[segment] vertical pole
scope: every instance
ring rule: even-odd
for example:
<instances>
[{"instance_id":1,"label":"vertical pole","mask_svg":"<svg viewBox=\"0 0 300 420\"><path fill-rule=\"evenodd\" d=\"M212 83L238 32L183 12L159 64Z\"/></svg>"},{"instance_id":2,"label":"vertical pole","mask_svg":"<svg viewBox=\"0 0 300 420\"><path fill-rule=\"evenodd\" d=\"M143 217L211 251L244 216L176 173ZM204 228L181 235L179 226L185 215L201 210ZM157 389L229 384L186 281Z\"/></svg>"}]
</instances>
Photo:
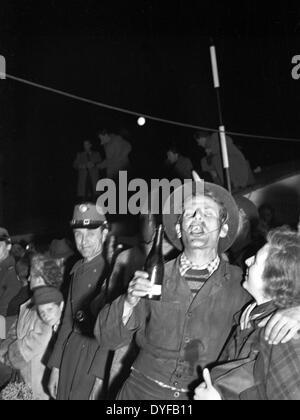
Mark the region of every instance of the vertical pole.
<instances>
[{"instance_id":1,"label":"vertical pole","mask_svg":"<svg viewBox=\"0 0 300 420\"><path fill-rule=\"evenodd\" d=\"M2 174L3 168L3 158L1 154L0 156L0 224L3 225L4 223L3 219L4 217L4 201L3 182ZM0 55L0 80L6 80L6 60L4 56Z\"/></svg>"},{"instance_id":2,"label":"vertical pole","mask_svg":"<svg viewBox=\"0 0 300 420\"><path fill-rule=\"evenodd\" d=\"M5 80L6 78L6 61L4 56L0 55L0 79Z\"/></svg>"},{"instance_id":3,"label":"vertical pole","mask_svg":"<svg viewBox=\"0 0 300 420\"><path fill-rule=\"evenodd\" d=\"M216 93L218 109L219 119L219 133L221 150L223 166L224 173L225 185L229 192L231 192L231 188L230 171L227 147L225 125L224 127L223 119L221 102L220 89L220 84L218 70L216 51L215 46L211 44L210 51L211 61L213 76L214 86Z\"/></svg>"}]
</instances>

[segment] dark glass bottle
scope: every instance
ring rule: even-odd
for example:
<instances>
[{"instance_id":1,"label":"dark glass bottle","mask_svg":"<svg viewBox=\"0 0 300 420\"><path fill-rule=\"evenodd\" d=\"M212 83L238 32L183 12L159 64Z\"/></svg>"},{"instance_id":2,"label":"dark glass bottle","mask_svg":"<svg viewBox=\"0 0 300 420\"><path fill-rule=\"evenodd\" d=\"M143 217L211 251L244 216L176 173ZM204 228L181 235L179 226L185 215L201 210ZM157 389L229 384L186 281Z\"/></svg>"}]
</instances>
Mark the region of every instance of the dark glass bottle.
<instances>
[{"instance_id":1,"label":"dark glass bottle","mask_svg":"<svg viewBox=\"0 0 300 420\"><path fill-rule=\"evenodd\" d=\"M152 284L152 293L145 297L152 300L160 300L161 298L162 287L164 275L164 264L163 247L164 229L162 224L160 224L156 231L156 233L152 248L146 260L144 268L149 275L149 279Z\"/></svg>"}]
</instances>

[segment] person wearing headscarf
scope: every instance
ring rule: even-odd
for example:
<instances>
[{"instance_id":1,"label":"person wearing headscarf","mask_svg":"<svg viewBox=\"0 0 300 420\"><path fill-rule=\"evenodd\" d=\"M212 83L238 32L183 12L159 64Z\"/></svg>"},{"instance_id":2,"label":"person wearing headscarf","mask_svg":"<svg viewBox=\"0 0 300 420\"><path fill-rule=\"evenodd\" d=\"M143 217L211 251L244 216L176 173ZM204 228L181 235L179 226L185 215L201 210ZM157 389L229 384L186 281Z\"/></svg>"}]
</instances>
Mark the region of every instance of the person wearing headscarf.
<instances>
[{"instance_id":1,"label":"person wearing headscarf","mask_svg":"<svg viewBox=\"0 0 300 420\"><path fill-rule=\"evenodd\" d=\"M10 329L7 338L0 344L0 359L1 363L10 368L12 373L18 371L21 378L29 387L32 391L34 400L49 400L51 396L44 390L44 383L46 368L45 359L47 355L49 344L59 325L63 308L63 297L60 291L56 287L42 286L34 290L33 298L21 306L19 316L16 322Z\"/></svg>"}]
</instances>

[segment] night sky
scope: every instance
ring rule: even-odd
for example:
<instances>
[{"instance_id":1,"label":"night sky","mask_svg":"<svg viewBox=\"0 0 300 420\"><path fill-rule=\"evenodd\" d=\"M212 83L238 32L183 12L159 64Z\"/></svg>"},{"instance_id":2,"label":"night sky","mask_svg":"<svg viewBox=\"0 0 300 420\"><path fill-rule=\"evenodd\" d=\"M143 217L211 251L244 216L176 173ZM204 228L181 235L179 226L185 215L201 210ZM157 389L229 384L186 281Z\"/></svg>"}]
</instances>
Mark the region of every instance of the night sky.
<instances>
[{"instance_id":1,"label":"night sky","mask_svg":"<svg viewBox=\"0 0 300 420\"><path fill-rule=\"evenodd\" d=\"M292 79L292 57L300 54L300 11L299 2L284 2L263 8L262 2L248 1L238 3L210 1L210 6L203 6L200 1L91 1L22 1L2 0L0 23L0 53L7 59L7 73L105 103L156 116L208 127L217 127L218 121L215 93L213 88L209 52L210 37L214 38L218 55L224 120L228 130L264 135L300 138L299 112L300 108L300 82ZM143 128L137 128L136 118L80 103L6 79L0 83L0 151L4 160L2 171L5 191L5 223L13 231L20 229L23 220L42 218L49 220L55 218L65 224L70 217L75 198L76 174L71 165L84 139L90 138L98 149L96 131L107 126L129 129L134 150L132 156L137 176L159 176L165 149L170 142L177 142L185 154L193 153L193 131L150 122ZM300 151L300 144L239 138L233 140L241 147L253 166L264 166L297 158Z\"/></svg>"}]
</instances>

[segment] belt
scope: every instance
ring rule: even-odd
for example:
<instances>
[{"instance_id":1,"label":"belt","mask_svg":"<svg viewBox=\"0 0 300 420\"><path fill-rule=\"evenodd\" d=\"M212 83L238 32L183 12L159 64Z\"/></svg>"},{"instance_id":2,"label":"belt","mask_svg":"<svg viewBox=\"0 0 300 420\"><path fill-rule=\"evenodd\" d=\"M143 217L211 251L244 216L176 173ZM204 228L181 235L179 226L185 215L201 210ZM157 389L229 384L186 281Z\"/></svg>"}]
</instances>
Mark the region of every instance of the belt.
<instances>
[{"instance_id":1,"label":"belt","mask_svg":"<svg viewBox=\"0 0 300 420\"><path fill-rule=\"evenodd\" d=\"M162 388L168 389L172 391L176 391L181 393L185 393L190 392L186 389L173 387L162 382L154 379L142 373L138 370L136 368L132 367L131 370L143 376L147 379L156 384Z\"/></svg>"}]
</instances>

